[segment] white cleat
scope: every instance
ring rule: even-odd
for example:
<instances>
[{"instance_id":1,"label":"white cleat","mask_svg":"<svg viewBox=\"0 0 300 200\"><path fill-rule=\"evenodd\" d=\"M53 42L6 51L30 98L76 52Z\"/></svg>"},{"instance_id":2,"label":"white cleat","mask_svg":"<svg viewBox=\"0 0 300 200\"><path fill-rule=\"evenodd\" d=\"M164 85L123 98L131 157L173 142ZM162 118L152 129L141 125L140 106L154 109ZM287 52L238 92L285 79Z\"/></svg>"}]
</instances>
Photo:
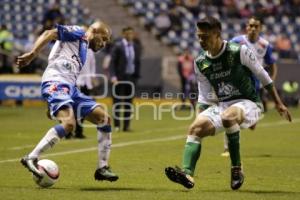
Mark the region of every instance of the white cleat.
<instances>
[{"instance_id":1,"label":"white cleat","mask_svg":"<svg viewBox=\"0 0 300 200\"><path fill-rule=\"evenodd\" d=\"M27 156L26 156L22 158L20 162L25 166L23 167L25 167L37 177L39 178L43 177L43 174L38 170L37 165L38 159L36 158L30 158Z\"/></svg>"}]
</instances>

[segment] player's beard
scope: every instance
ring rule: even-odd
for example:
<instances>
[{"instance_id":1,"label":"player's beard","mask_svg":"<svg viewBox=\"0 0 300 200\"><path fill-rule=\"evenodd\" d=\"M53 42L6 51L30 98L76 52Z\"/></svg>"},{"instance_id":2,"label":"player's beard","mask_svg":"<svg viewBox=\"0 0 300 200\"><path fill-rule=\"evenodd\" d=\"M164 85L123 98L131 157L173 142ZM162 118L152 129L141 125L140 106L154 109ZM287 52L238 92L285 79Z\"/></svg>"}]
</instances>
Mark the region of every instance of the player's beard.
<instances>
[{"instance_id":1,"label":"player's beard","mask_svg":"<svg viewBox=\"0 0 300 200\"><path fill-rule=\"evenodd\" d=\"M92 48L92 51L96 52L102 49L103 49L104 46L102 45L97 45L97 43L92 40L91 42L90 40L89 47L91 50Z\"/></svg>"},{"instance_id":2,"label":"player's beard","mask_svg":"<svg viewBox=\"0 0 300 200\"><path fill-rule=\"evenodd\" d=\"M91 51L97 52L96 46L94 41L93 43L92 40L89 44L89 48L93 50Z\"/></svg>"}]
</instances>

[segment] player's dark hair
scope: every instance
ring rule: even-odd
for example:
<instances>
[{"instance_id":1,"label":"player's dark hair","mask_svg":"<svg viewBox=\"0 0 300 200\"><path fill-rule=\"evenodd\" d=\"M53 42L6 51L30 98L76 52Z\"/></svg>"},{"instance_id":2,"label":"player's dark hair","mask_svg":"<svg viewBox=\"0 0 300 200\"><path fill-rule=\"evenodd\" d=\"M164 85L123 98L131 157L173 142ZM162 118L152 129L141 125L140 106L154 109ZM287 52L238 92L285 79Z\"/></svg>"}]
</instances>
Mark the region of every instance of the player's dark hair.
<instances>
[{"instance_id":1,"label":"player's dark hair","mask_svg":"<svg viewBox=\"0 0 300 200\"><path fill-rule=\"evenodd\" d=\"M264 23L263 17L255 15L252 16L247 20L250 21L248 20L253 19L260 22L261 25L265 24Z\"/></svg>"},{"instance_id":2,"label":"player's dark hair","mask_svg":"<svg viewBox=\"0 0 300 200\"><path fill-rule=\"evenodd\" d=\"M129 26L126 27L125 26L122 30L122 34L123 33L127 31L133 31L134 30L133 27Z\"/></svg>"},{"instance_id":3,"label":"player's dark hair","mask_svg":"<svg viewBox=\"0 0 300 200\"><path fill-rule=\"evenodd\" d=\"M211 16L210 16L203 18L198 21L197 23L197 27L200 29L207 29L216 30L220 32L222 31L222 29L221 22L217 19Z\"/></svg>"}]
</instances>

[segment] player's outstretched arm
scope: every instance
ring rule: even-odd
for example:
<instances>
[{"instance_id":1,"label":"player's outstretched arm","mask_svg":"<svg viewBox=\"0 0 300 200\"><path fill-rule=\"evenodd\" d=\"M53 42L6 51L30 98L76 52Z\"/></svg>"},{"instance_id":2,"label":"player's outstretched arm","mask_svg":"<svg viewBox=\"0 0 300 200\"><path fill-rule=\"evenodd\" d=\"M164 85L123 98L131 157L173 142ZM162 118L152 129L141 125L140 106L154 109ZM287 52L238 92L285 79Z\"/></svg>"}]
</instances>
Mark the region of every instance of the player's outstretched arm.
<instances>
[{"instance_id":1,"label":"player's outstretched arm","mask_svg":"<svg viewBox=\"0 0 300 200\"><path fill-rule=\"evenodd\" d=\"M291 114L290 114L288 109L287 108L282 102L279 96L275 87L273 85L272 88L268 89L268 91L271 95L274 101L275 105L275 107L280 115L286 119L291 122L292 120Z\"/></svg>"},{"instance_id":2,"label":"player's outstretched arm","mask_svg":"<svg viewBox=\"0 0 300 200\"><path fill-rule=\"evenodd\" d=\"M289 121L292 121L292 118L287 108L282 102L278 94L276 89L273 84L272 80L268 74L257 60L256 56L255 55L250 49L243 45L241 48L241 52L240 56L241 59L241 63L250 69L255 76L261 81L263 85L268 91L271 95L275 103L275 106L280 115L282 116Z\"/></svg>"},{"instance_id":3,"label":"player's outstretched arm","mask_svg":"<svg viewBox=\"0 0 300 200\"><path fill-rule=\"evenodd\" d=\"M16 63L19 68L23 67L27 65L37 56L44 46L46 46L50 41L55 40L58 38L57 29L53 29L51 30L47 30L42 33L36 41L32 50L22 55L17 57L17 59Z\"/></svg>"}]
</instances>

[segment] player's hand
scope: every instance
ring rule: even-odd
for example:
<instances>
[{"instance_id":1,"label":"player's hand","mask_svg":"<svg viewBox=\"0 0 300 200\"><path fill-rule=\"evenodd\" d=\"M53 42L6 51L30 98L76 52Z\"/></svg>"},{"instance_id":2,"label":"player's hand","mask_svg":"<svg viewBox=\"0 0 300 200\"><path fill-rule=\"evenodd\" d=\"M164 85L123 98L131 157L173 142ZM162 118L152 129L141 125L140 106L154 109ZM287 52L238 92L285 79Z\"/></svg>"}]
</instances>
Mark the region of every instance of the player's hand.
<instances>
[{"instance_id":1,"label":"player's hand","mask_svg":"<svg viewBox=\"0 0 300 200\"><path fill-rule=\"evenodd\" d=\"M276 104L275 106L279 114L286 119L291 122L292 120L291 114L289 112L286 106L281 103L280 104Z\"/></svg>"},{"instance_id":2,"label":"player's hand","mask_svg":"<svg viewBox=\"0 0 300 200\"><path fill-rule=\"evenodd\" d=\"M36 54L33 52L29 52L27 53L26 53L22 55L17 57L16 63L19 68L21 68L27 65L35 58Z\"/></svg>"}]
</instances>

